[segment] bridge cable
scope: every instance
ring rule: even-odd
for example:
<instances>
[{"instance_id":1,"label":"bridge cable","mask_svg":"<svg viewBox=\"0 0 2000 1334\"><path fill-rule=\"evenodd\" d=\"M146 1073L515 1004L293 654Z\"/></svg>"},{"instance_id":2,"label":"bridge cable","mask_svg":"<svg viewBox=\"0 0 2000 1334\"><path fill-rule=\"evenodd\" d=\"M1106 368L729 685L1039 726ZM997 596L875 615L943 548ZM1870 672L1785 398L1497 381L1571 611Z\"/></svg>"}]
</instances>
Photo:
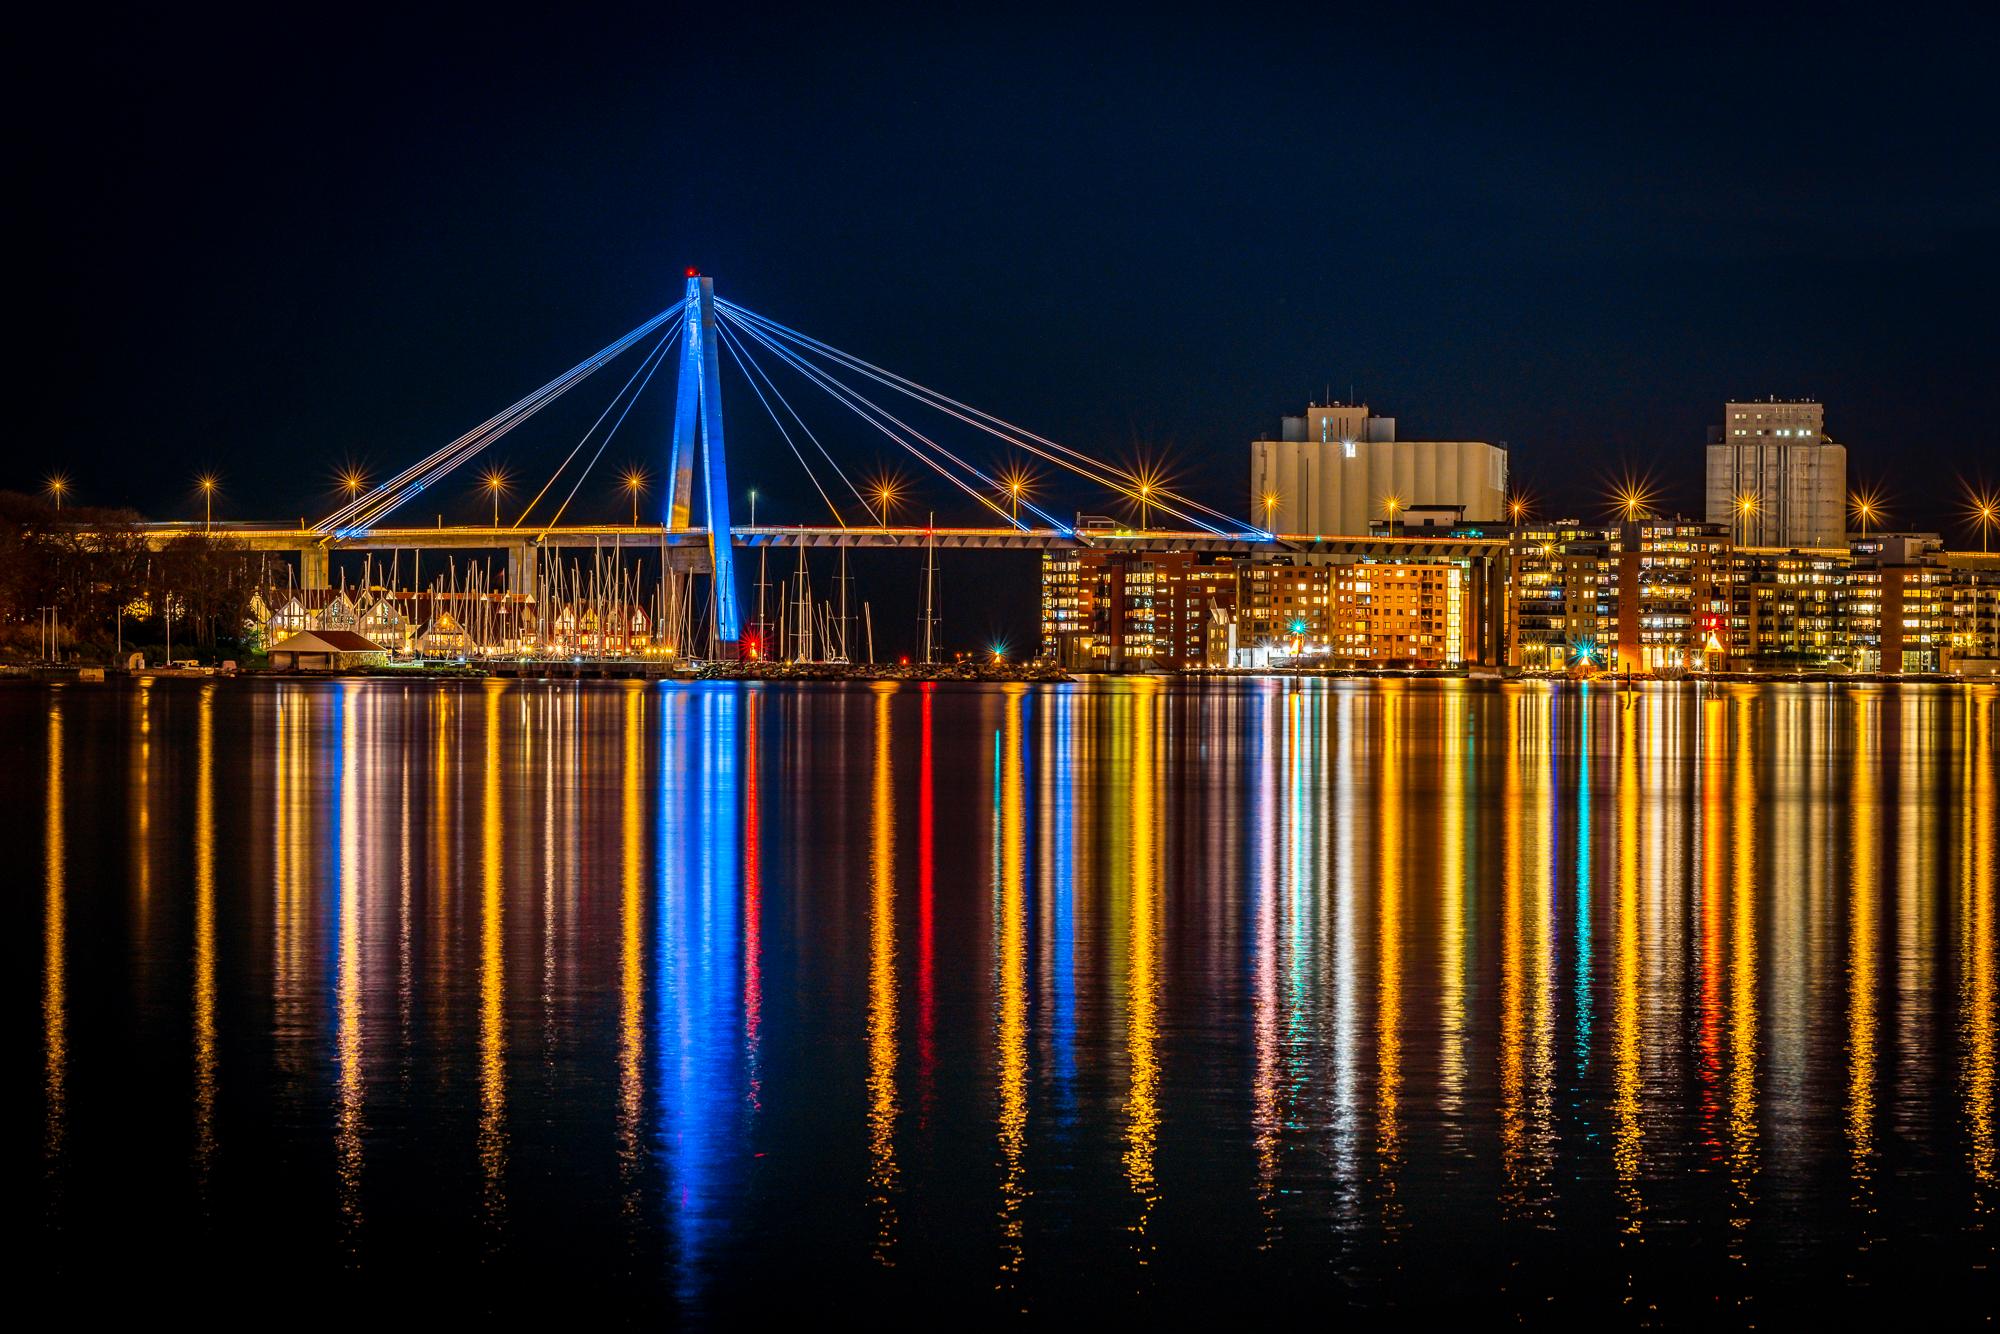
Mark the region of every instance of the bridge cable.
<instances>
[{"instance_id":1,"label":"bridge cable","mask_svg":"<svg viewBox=\"0 0 2000 1334\"><path fill-rule=\"evenodd\" d=\"M625 383L613 397L509 527L516 529L521 528L535 507L555 484L559 477L642 374L649 380L651 375L650 366L655 370L686 324L684 319L675 324L661 340L651 348ZM592 455L593 465L598 455ZM601 442L598 453L603 452Z\"/></svg>"},{"instance_id":2,"label":"bridge cable","mask_svg":"<svg viewBox=\"0 0 2000 1334\"><path fill-rule=\"evenodd\" d=\"M1160 509L1219 536L1231 535L1232 530L1251 530L1231 516L1167 488L1154 485L1142 496L1139 488L1151 485L1130 469L1108 463L1013 424L728 301L718 298L717 305L740 319L754 321L773 334L845 366L1015 446L1146 505ZM1231 525L1231 530L1221 529L1181 510L1180 504ZM1126 479L1124 486L1093 475L1078 464ZM1054 457L1038 445L1068 457Z\"/></svg>"},{"instance_id":3,"label":"bridge cable","mask_svg":"<svg viewBox=\"0 0 2000 1334\"><path fill-rule=\"evenodd\" d=\"M1027 526L999 506L997 502L950 471L884 422L891 423L903 433L917 440L998 490L998 482L821 369L805 362L754 327L739 323L738 327L885 435L1017 530L1027 531ZM1031 510L1045 518L1055 527L1065 527L1030 504ZM880 518L880 512L870 508Z\"/></svg>"},{"instance_id":4,"label":"bridge cable","mask_svg":"<svg viewBox=\"0 0 2000 1334\"><path fill-rule=\"evenodd\" d=\"M839 526L845 530L848 526L838 508L830 498L758 384L757 377L762 375L768 383L769 376L750 356L747 350L740 347L734 334L723 321L717 320L717 328L723 343L737 363L788 446L800 463L816 490L828 506ZM792 407L772 384L771 388L815 446L832 462L831 458ZM860 493L835 463L836 472L861 501ZM864 510L867 502L862 501Z\"/></svg>"},{"instance_id":5,"label":"bridge cable","mask_svg":"<svg viewBox=\"0 0 2000 1334\"><path fill-rule=\"evenodd\" d=\"M1177 517L1218 536L1230 536L1229 532L1183 511L1173 502L1178 502L1234 523L1230 517L1164 487L1155 486L1144 492L1140 489L1148 485L1142 479L1127 484L1098 474L1094 469L1135 479L1137 475L1115 464L1104 463L1053 441L1045 442L1090 466L1052 455L1028 441L1045 439L1024 430L1001 423L1025 438L1015 438L945 404L958 402L907 380L900 384L895 382L904 379L891 372L874 373L881 369L833 349L828 349L829 359L841 358L840 364L849 365L861 373L933 408L998 438L1004 443L1023 450L1128 498ZM975 409L967 409L983 417L991 417ZM767 319L764 324L783 329ZM805 338L794 334L794 340ZM926 399L925 394L935 395Z\"/></svg>"},{"instance_id":6,"label":"bridge cable","mask_svg":"<svg viewBox=\"0 0 2000 1334\"><path fill-rule=\"evenodd\" d=\"M683 312L688 302L681 300L495 416L339 508L314 526L314 531L326 536L375 522L493 442L668 321Z\"/></svg>"},{"instance_id":7,"label":"bridge cable","mask_svg":"<svg viewBox=\"0 0 2000 1334\"><path fill-rule=\"evenodd\" d=\"M657 356L653 361L652 368L646 371L645 377L639 384L638 389L631 394L617 420L601 439L598 447L584 467L561 504L546 525L541 526L544 534L557 524L594 466L638 400L639 396L644 392L654 374L666 359L665 353L676 339L681 327L677 326L675 330L669 333L654 350ZM624 388L620 389L620 396L624 394ZM581 448L582 443L580 439L577 449ZM645 368L646 363L642 362L641 369ZM614 396L613 405L618 400ZM567 466L567 458L562 466ZM629 379L626 388L630 387ZM575 449L570 457L574 457ZM585 440L589 436L586 432ZM550 483L553 484L553 476ZM606 410L608 414L609 405ZM603 420L601 415L599 421Z\"/></svg>"},{"instance_id":8,"label":"bridge cable","mask_svg":"<svg viewBox=\"0 0 2000 1334\"><path fill-rule=\"evenodd\" d=\"M997 480L905 422L821 368L805 361L755 328L745 330L764 344L767 348L850 409L1001 518L1018 531L1029 532L1029 526L999 506L990 495L970 486L923 452L921 448L882 424L884 420L979 480L996 493L1002 489ZM1030 501L1021 501L1031 512L1058 529L1068 531L1068 527Z\"/></svg>"}]
</instances>

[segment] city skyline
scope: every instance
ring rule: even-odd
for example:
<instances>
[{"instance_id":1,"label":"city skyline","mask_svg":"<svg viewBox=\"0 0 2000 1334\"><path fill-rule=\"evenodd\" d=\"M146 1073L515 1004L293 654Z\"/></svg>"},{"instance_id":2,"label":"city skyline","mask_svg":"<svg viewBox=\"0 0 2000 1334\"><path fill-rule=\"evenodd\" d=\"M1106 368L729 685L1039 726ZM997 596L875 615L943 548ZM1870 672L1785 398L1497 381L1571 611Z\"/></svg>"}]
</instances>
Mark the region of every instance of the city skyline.
<instances>
[{"instance_id":1,"label":"city skyline","mask_svg":"<svg viewBox=\"0 0 2000 1334\"><path fill-rule=\"evenodd\" d=\"M77 90L31 166L41 256L29 300L53 333L33 432L87 501L192 513L198 471L219 476L221 513L281 515L332 493L345 462L379 470L456 434L598 332L654 305L690 263L720 275L744 301L1053 435L1167 466L1211 500L1238 495L1241 445L1306 396L1365 398L1424 438L1505 442L1515 478L1551 511L1583 513L1610 479L1650 471L1670 508L1702 513L1701 453L1716 401L1773 394L1825 401L1855 484L1882 491L1899 525L1948 533L1992 452L1979 373L1993 277L1993 188L1958 169L1974 146L1928 130L1968 119L1974 81L1945 76L1974 44L1888 30L1858 46L1854 17L1736 19L1721 43L1699 21L1654 25L1636 48L1620 27L1467 19L1444 41L1419 42L1405 20L1371 19L1342 32L1343 47L1438 91L1437 105L1393 110L1285 79L1243 98L1313 24L1251 21L1211 67L1194 32L1166 28L1129 47L1115 97L1097 96L1077 66L1128 34L1105 18L1065 19L1033 45L949 19L870 34L835 81L816 63L828 35L798 21L759 35L757 65L743 62L743 28L622 25L541 35L565 58L531 103L505 99L538 43L507 40L469 59L461 32L408 23L392 70L362 95L335 72L366 57L360 31L321 32L304 83L273 79L251 38L186 19L93 44L87 61L60 54L32 77ZM1931 73L1864 107L1767 98L1736 76L1777 48L1824 79L1909 45ZM736 443L772 514L809 508L775 436L747 429ZM668 50L698 49L690 86L605 78ZM1860 209L1838 153L1892 144ZM741 104L754 71L758 114L671 120L667 106ZM1494 78L1510 55L1567 77L1538 84ZM32 491L47 469L28 464L5 484ZM502 132L468 137L462 118L484 116ZM1762 138L1730 139L1755 106ZM469 488L447 505L470 514L485 499ZM158 116L137 128L117 119L134 104ZM1717 98L1692 93L1701 74L1720 78ZM901 118L909 98L942 114Z\"/></svg>"}]
</instances>

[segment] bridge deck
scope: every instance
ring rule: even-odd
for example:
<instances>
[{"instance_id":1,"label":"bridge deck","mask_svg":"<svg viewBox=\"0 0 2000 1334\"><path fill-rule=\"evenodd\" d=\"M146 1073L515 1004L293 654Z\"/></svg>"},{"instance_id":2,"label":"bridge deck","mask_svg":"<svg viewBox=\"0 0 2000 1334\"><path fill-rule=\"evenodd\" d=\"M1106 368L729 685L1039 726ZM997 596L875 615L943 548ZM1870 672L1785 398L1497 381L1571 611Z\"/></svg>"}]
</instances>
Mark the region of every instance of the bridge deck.
<instances>
[{"instance_id":1,"label":"bridge deck","mask_svg":"<svg viewBox=\"0 0 2000 1334\"><path fill-rule=\"evenodd\" d=\"M1506 537L1459 538L1425 534L1411 536L1280 534L1272 538L1220 536L1204 531L1015 529L1010 527L812 527L763 525L733 527L732 536L737 547L923 549L1039 552L1080 548L1141 551L1190 551L1221 554L1310 554L1407 557L1492 556L1507 547ZM320 546L336 550L503 550L524 547L586 548L622 545L640 549L706 547L710 536L704 527L670 531L662 525L572 525L556 528L461 526L377 528L326 537L309 528L243 523L216 523L210 531L238 539L255 551L294 551ZM163 522L141 526L155 544L205 529L200 522Z\"/></svg>"}]
</instances>

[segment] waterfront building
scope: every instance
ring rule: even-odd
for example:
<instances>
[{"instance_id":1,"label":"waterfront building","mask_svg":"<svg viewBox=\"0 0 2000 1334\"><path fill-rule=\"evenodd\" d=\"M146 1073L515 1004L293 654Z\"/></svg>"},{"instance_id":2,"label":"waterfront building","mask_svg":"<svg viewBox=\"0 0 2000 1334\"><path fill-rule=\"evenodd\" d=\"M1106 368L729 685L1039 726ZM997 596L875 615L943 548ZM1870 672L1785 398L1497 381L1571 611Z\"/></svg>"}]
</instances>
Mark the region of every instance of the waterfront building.
<instances>
[{"instance_id":1,"label":"waterfront building","mask_svg":"<svg viewBox=\"0 0 2000 1334\"><path fill-rule=\"evenodd\" d=\"M1070 645L1089 634L1090 608L1081 577L1082 553L1076 549L1044 551L1041 560L1041 655L1047 659L1066 662L1070 660Z\"/></svg>"},{"instance_id":2,"label":"waterfront building","mask_svg":"<svg viewBox=\"0 0 2000 1334\"><path fill-rule=\"evenodd\" d=\"M355 629L368 638L396 652L409 652L414 635L414 627L392 599L379 593L367 599L360 611Z\"/></svg>"},{"instance_id":3,"label":"waterfront building","mask_svg":"<svg viewBox=\"0 0 2000 1334\"><path fill-rule=\"evenodd\" d=\"M1844 657L1847 645L1843 616L1844 591L1852 564L1845 546L1804 548L1736 546L1729 556L1726 594L1728 602L1727 665L1733 669L1823 667Z\"/></svg>"},{"instance_id":4,"label":"waterfront building","mask_svg":"<svg viewBox=\"0 0 2000 1334\"><path fill-rule=\"evenodd\" d=\"M269 665L275 671L310 670L338 671L357 667L382 665L390 656L385 648L362 635L349 630L320 630L314 629L293 634L273 644L268 651Z\"/></svg>"},{"instance_id":5,"label":"waterfront building","mask_svg":"<svg viewBox=\"0 0 2000 1334\"><path fill-rule=\"evenodd\" d=\"M1043 654L1069 668L1087 670L1168 670L1294 662L1349 666L1457 666L1480 659L1483 583L1467 560L1288 555L1251 558L1192 552L1146 553L1088 549L1050 552L1043 559Z\"/></svg>"},{"instance_id":6,"label":"waterfront building","mask_svg":"<svg viewBox=\"0 0 2000 1334\"><path fill-rule=\"evenodd\" d=\"M1944 670L1979 677L2000 677L2000 555L1968 553L1941 553L1939 563L1948 571L1949 623L1943 657Z\"/></svg>"},{"instance_id":7,"label":"waterfront building","mask_svg":"<svg viewBox=\"0 0 2000 1334\"><path fill-rule=\"evenodd\" d=\"M1709 640L1725 628L1726 604L1723 586L1730 543L1722 527L1678 518L1645 518L1608 526L1587 525L1575 520L1520 528L1514 545L1509 662L1529 670L1559 670L1582 663L1641 674L1701 667L1712 652Z\"/></svg>"},{"instance_id":8,"label":"waterfront building","mask_svg":"<svg viewBox=\"0 0 2000 1334\"><path fill-rule=\"evenodd\" d=\"M1708 655L1721 653L1727 610L1724 585L1730 543L1724 526L1679 519L1642 519L1621 525L1619 537L1618 658L1634 672L1660 672L1709 666Z\"/></svg>"},{"instance_id":9,"label":"waterfront building","mask_svg":"<svg viewBox=\"0 0 2000 1334\"><path fill-rule=\"evenodd\" d=\"M1294 657L1323 657L1331 651L1333 640L1333 565L1265 559L1244 570L1239 585L1239 644L1255 646Z\"/></svg>"},{"instance_id":10,"label":"waterfront building","mask_svg":"<svg viewBox=\"0 0 2000 1334\"><path fill-rule=\"evenodd\" d=\"M1560 671L1578 662L1607 666L1607 646L1616 643L1617 542L1613 531L1568 520L1529 526L1518 531L1512 553L1512 607L1509 664L1534 671Z\"/></svg>"},{"instance_id":11,"label":"waterfront building","mask_svg":"<svg viewBox=\"0 0 2000 1334\"><path fill-rule=\"evenodd\" d=\"M1238 596L1236 557L1194 552L1135 552L1111 550L1070 550L1046 553L1043 559L1043 654L1069 667L1088 670L1174 670L1214 665L1218 627L1231 624ZM1226 630L1219 646L1227 653Z\"/></svg>"},{"instance_id":12,"label":"waterfront building","mask_svg":"<svg viewBox=\"0 0 2000 1334\"><path fill-rule=\"evenodd\" d=\"M1332 656L1343 665L1441 668L1465 662L1466 631L1473 618L1466 570L1454 563L1368 562L1334 567Z\"/></svg>"},{"instance_id":13,"label":"waterfront building","mask_svg":"<svg viewBox=\"0 0 2000 1334\"><path fill-rule=\"evenodd\" d=\"M1847 509L1846 449L1825 437L1823 406L1814 400L1727 402L1722 425L1710 428L1706 457L1705 520L1727 527L1739 545L1761 547L1835 547L1845 542Z\"/></svg>"},{"instance_id":14,"label":"waterfront building","mask_svg":"<svg viewBox=\"0 0 2000 1334\"><path fill-rule=\"evenodd\" d=\"M1941 672L1951 633L1951 573L1937 561L1943 545L1935 534L1887 533L1853 541L1852 566L1847 584L1846 613L1849 661L1860 672Z\"/></svg>"},{"instance_id":15,"label":"waterfront building","mask_svg":"<svg viewBox=\"0 0 2000 1334\"><path fill-rule=\"evenodd\" d=\"M1454 506L1474 520L1493 521L1506 512L1508 459L1504 448L1480 441L1398 441L1395 418L1373 416L1365 404L1311 404L1304 415L1284 417L1278 437L1250 443L1249 513L1268 530L1291 534L1365 535L1390 508Z\"/></svg>"}]
</instances>

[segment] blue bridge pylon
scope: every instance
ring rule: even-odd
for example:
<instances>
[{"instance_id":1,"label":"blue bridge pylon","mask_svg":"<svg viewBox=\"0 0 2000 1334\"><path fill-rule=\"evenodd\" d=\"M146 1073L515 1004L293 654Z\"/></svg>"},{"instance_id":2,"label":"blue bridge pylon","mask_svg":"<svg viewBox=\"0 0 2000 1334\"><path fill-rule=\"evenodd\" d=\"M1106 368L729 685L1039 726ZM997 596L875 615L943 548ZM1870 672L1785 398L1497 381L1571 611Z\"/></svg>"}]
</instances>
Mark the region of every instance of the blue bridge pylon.
<instances>
[{"instance_id":1,"label":"blue bridge pylon","mask_svg":"<svg viewBox=\"0 0 2000 1334\"><path fill-rule=\"evenodd\" d=\"M719 379L719 353L712 278L689 272L684 305L687 313L682 345L664 519L668 531L686 531L690 527L695 439L699 432L713 578L716 637L725 655L733 655L740 641L740 621L734 575L723 413Z\"/></svg>"}]
</instances>

